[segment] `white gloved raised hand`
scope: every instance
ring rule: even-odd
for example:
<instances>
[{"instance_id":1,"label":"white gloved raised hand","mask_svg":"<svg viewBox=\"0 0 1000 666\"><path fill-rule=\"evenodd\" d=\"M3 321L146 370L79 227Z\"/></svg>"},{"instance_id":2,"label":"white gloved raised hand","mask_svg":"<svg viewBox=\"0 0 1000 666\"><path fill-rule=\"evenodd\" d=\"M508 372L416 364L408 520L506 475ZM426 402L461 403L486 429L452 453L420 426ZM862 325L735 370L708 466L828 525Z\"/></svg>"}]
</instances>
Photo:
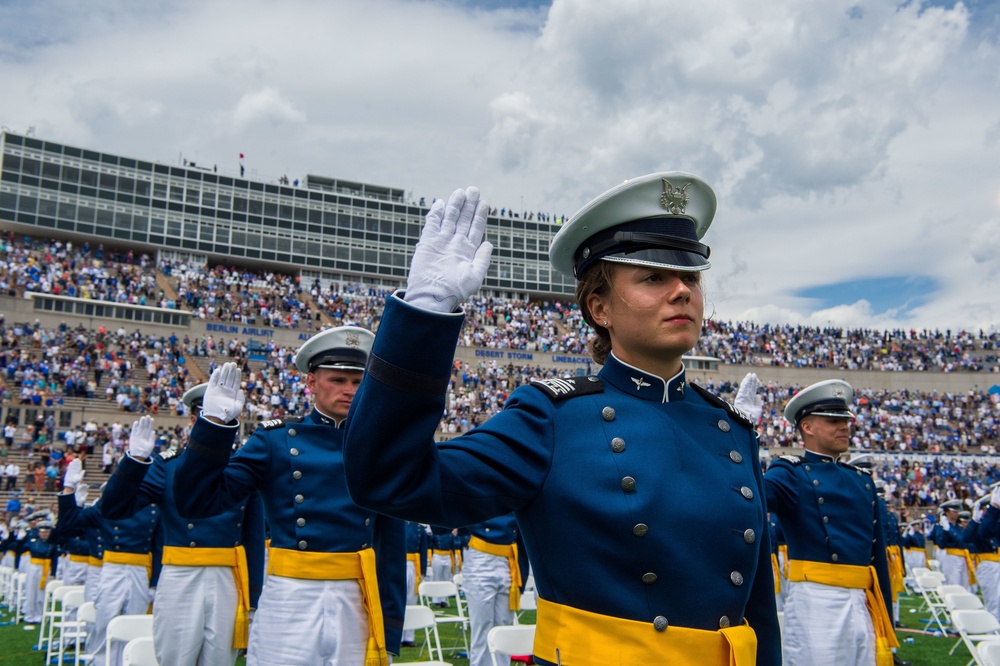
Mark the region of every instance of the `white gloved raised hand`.
<instances>
[{"instance_id":1,"label":"white gloved raised hand","mask_svg":"<svg viewBox=\"0 0 1000 666\"><path fill-rule=\"evenodd\" d=\"M942 515L940 522L941 526L944 531L950 531L951 526L949 521L946 516Z\"/></svg>"},{"instance_id":2,"label":"white gloved raised hand","mask_svg":"<svg viewBox=\"0 0 1000 666\"><path fill-rule=\"evenodd\" d=\"M134 459L143 460L147 459L152 452L155 444L155 437L153 429L153 418L148 415L144 415L134 422L130 431L128 447L128 455Z\"/></svg>"},{"instance_id":3,"label":"white gloved raised hand","mask_svg":"<svg viewBox=\"0 0 1000 666\"><path fill-rule=\"evenodd\" d=\"M426 217L425 225L411 261L404 300L415 306L440 313L450 313L480 288L488 268L493 247L491 243L483 240L488 209L476 187L453 191L446 205L440 198L433 203Z\"/></svg>"},{"instance_id":4,"label":"white gloved raised hand","mask_svg":"<svg viewBox=\"0 0 1000 666\"><path fill-rule=\"evenodd\" d=\"M973 507L972 516L972 520L977 523L981 522L984 513L984 509L982 504L975 504Z\"/></svg>"},{"instance_id":5,"label":"white gloved raised hand","mask_svg":"<svg viewBox=\"0 0 1000 666\"><path fill-rule=\"evenodd\" d=\"M202 415L206 417L215 417L224 423L228 423L236 419L243 410L245 403L245 392L240 388L241 380L241 372L236 363L228 362L213 370L203 397Z\"/></svg>"},{"instance_id":6,"label":"white gloved raised hand","mask_svg":"<svg viewBox=\"0 0 1000 666\"><path fill-rule=\"evenodd\" d=\"M70 462L66 469L63 480L63 488L67 489L71 488L75 489L79 486L83 479L85 472L82 467L81 461L77 458Z\"/></svg>"},{"instance_id":7,"label":"white gloved raised hand","mask_svg":"<svg viewBox=\"0 0 1000 666\"><path fill-rule=\"evenodd\" d=\"M760 419L763 407L763 398L757 394L761 384L759 379L755 373L752 372L747 374L741 382L734 404L735 407L749 416L756 422Z\"/></svg>"},{"instance_id":8,"label":"white gloved raised hand","mask_svg":"<svg viewBox=\"0 0 1000 666\"><path fill-rule=\"evenodd\" d=\"M77 486L75 493L75 501L78 507L82 508L86 506L86 502L89 491L89 485L85 483L82 483Z\"/></svg>"},{"instance_id":9,"label":"white gloved raised hand","mask_svg":"<svg viewBox=\"0 0 1000 666\"><path fill-rule=\"evenodd\" d=\"M1000 485L993 488L989 501L990 505L999 509L1000 509Z\"/></svg>"}]
</instances>

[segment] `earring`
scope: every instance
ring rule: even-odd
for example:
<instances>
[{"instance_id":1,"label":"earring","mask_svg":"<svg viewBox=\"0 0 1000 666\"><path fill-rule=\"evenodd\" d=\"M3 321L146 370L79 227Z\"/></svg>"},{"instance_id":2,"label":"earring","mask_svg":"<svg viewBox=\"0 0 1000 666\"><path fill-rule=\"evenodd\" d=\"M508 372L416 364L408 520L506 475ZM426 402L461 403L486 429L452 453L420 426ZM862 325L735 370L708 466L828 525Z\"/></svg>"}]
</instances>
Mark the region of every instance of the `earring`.
<instances>
[{"instance_id":1,"label":"earring","mask_svg":"<svg viewBox=\"0 0 1000 666\"><path fill-rule=\"evenodd\" d=\"M609 322L606 320L604 320L602 324L605 327L607 327Z\"/></svg>"}]
</instances>

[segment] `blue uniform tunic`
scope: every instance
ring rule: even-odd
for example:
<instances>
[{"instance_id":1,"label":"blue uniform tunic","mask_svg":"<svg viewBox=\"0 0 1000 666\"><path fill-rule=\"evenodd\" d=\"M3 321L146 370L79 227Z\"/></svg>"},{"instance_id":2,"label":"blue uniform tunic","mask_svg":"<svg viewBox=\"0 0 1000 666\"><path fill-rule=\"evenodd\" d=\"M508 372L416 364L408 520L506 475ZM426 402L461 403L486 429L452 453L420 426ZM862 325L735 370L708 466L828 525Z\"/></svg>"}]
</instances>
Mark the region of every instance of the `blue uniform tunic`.
<instances>
[{"instance_id":1,"label":"blue uniform tunic","mask_svg":"<svg viewBox=\"0 0 1000 666\"><path fill-rule=\"evenodd\" d=\"M392 296L387 304L364 379L348 417L345 456L351 493L360 504L398 517L445 526L467 526L514 511L534 572L538 595L548 601L599 614L648 623L651 636L666 624L712 631L748 620L758 637L758 665L781 663L758 441L750 426L719 400L688 387L683 372L668 381L610 359L598 376L516 388L503 411L464 435L434 445L433 436L442 413L455 343L464 318L421 311Z\"/></svg>"},{"instance_id":2,"label":"blue uniform tunic","mask_svg":"<svg viewBox=\"0 0 1000 666\"><path fill-rule=\"evenodd\" d=\"M255 491L259 491L263 503L273 548L325 553L356 552L370 547L375 550L379 594L381 599L387 650L399 654L405 605L405 523L355 505L347 491L342 452L344 431L331 419L314 410L304 418L264 422L235 454L231 455L232 429L198 417L184 454L178 459L174 493L180 515L194 518L214 515L237 506Z\"/></svg>"},{"instance_id":3,"label":"blue uniform tunic","mask_svg":"<svg viewBox=\"0 0 1000 666\"><path fill-rule=\"evenodd\" d=\"M99 500L94 506L83 508L77 506L74 495L70 494L58 495L59 509L58 529L68 535L85 532L88 527L99 529L102 551L136 554L152 554L152 572L150 585L155 587L161 565L162 553L162 533L159 523L160 510L158 505L150 504L127 518L114 520L104 519L100 507L103 500Z\"/></svg>"},{"instance_id":4,"label":"blue uniform tunic","mask_svg":"<svg viewBox=\"0 0 1000 666\"><path fill-rule=\"evenodd\" d=\"M779 517L788 546L789 559L825 563L875 567L883 599L889 604L891 593L886 551L885 533L882 527L873 480L867 471L836 460L830 456L806 450L803 456L782 456L773 462L764 476L767 488L768 508Z\"/></svg>"},{"instance_id":5,"label":"blue uniform tunic","mask_svg":"<svg viewBox=\"0 0 1000 666\"><path fill-rule=\"evenodd\" d=\"M203 519L185 519L179 515L174 494L174 478L179 465L177 461L184 451L169 450L153 457L151 463L139 462L129 456L123 458L114 474L110 478L102 496L101 511L106 518L113 519L127 518L145 506L155 504L160 507L163 530L163 542L165 546L184 548L233 548L241 545L245 547L249 574L250 606L255 608L263 585L264 551L263 510L258 493L254 493L223 513Z\"/></svg>"}]
</instances>

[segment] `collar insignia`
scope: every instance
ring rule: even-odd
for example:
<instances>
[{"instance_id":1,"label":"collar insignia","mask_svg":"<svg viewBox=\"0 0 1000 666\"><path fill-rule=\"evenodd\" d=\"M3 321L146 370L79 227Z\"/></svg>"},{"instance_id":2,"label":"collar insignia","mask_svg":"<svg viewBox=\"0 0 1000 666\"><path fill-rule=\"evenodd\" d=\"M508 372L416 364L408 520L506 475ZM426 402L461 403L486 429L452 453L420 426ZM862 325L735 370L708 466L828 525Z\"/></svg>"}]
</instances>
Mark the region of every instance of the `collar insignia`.
<instances>
[{"instance_id":1,"label":"collar insignia","mask_svg":"<svg viewBox=\"0 0 1000 666\"><path fill-rule=\"evenodd\" d=\"M651 384L647 383L643 378L639 377L632 377L631 379L636 385L638 391L642 388L651 386Z\"/></svg>"},{"instance_id":2,"label":"collar insignia","mask_svg":"<svg viewBox=\"0 0 1000 666\"><path fill-rule=\"evenodd\" d=\"M683 393L684 391L685 381L680 381L682 382L679 382L677 387L677 391Z\"/></svg>"},{"instance_id":3,"label":"collar insignia","mask_svg":"<svg viewBox=\"0 0 1000 666\"><path fill-rule=\"evenodd\" d=\"M663 190L660 201L662 207L672 214L684 214L689 198L688 190L691 184L690 182L680 187L673 187L667 179L663 177Z\"/></svg>"}]
</instances>

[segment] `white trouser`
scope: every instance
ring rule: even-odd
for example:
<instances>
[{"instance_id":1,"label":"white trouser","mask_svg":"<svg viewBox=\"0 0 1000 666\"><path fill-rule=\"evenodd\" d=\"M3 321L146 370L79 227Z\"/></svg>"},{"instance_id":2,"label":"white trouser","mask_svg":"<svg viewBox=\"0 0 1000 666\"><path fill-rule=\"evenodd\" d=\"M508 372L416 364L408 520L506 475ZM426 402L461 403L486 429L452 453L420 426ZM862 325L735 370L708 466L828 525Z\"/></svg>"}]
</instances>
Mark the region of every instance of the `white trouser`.
<instances>
[{"instance_id":1,"label":"white trouser","mask_svg":"<svg viewBox=\"0 0 1000 666\"><path fill-rule=\"evenodd\" d=\"M441 555L436 553L432 555L431 562L432 580L437 581L453 581L452 562L451 557L447 555ZM433 597L432 602L437 603L446 601L446 597Z\"/></svg>"},{"instance_id":2,"label":"white trouser","mask_svg":"<svg viewBox=\"0 0 1000 666\"><path fill-rule=\"evenodd\" d=\"M908 570L911 571L916 568L927 568L927 562L926 551L921 549L916 549L912 550L904 550L904 559Z\"/></svg>"},{"instance_id":3,"label":"white trouser","mask_svg":"<svg viewBox=\"0 0 1000 666\"><path fill-rule=\"evenodd\" d=\"M29 561L25 583L25 595L22 607L22 613L25 623L36 623L41 622L44 606L45 589L39 589L43 571L43 566L34 564ZM27 553L22 556L22 560L27 559Z\"/></svg>"},{"instance_id":4,"label":"white trouser","mask_svg":"<svg viewBox=\"0 0 1000 666\"><path fill-rule=\"evenodd\" d=\"M510 608L510 596L511 576L507 558L484 553L473 548L469 548L463 566L463 584L462 588L465 593L471 628L469 666L492 666L488 649L487 637L489 630L495 626L505 626L513 624L514 612ZM497 662L498 666L509 666L509 659L498 654Z\"/></svg>"},{"instance_id":5,"label":"white trouser","mask_svg":"<svg viewBox=\"0 0 1000 666\"><path fill-rule=\"evenodd\" d=\"M178 664L204 666L233 666L239 652L232 647L235 620L238 603L236 584L231 568L215 566L187 566L163 565L153 606L155 651L159 664Z\"/></svg>"},{"instance_id":6,"label":"white trouser","mask_svg":"<svg viewBox=\"0 0 1000 666\"><path fill-rule=\"evenodd\" d=\"M963 586L966 590L970 590L968 571L968 566L964 556L954 555L947 553L942 550L940 556L940 564L941 572L945 577L945 583Z\"/></svg>"},{"instance_id":7,"label":"white trouser","mask_svg":"<svg viewBox=\"0 0 1000 666\"><path fill-rule=\"evenodd\" d=\"M1000 620L1000 562L986 561L981 561L976 571L976 576L984 602L985 608L992 614Z\"/></svg>"},{"instance_id":8,"label":"white trouser","mask_svg":"<svg viewBox=\"0 0 1000 666\"><path fill-rule=\"evenodd\" d=\"M337 580L331 581L294 579L271 574L263 590L251 628L247 657L247 666L350 666L364 663L368 636L368 617L363 602L360 583L356 580Z\"/></svg>"},{"instance_id":9,"label":"white trouser","mask_svg":"<svg viewBox=\"0 0 1000 666\"><path fill-rule=\"evenodd\" d=\"M850 664L854 666L874 666L876 662L876 645L874 627L866 605L866 590L844 588L809 582L792 582L785 605L782 639L783 662L785 666L815 666L829 664Z\"/></svg>"},{"instance_id":10,"label":"white trouser","mask_svg":"<svg viewBox=\"0 0 1000 666\"><path fill-rule=\"evenodd\" d=\"M85 601L92 601L96 602L97 594L100 587L101 574L103 569L101 566L93 566L89 565L86 573L85 590Z\"/></svg>"},{"instance_id":11,"label":"white trouser","mask_svg":"<svg viewBox=\"0 0 1000 666\"><path fill-rule=\"evenodd\" d=\"M418 595L416 589L416 570L419 565L419 560L417 564L411 561L407 561L406 574L406 605L414 605L418 603ZM407 630L402 632L402 642L413 642L415 639L415 630Z\"/></svg>"},{"instance_id":12,"label":"white trouser","mask_svg":"<svg viewBox=\"0 0 1000 666\"><path fill-rule=\"evenodd\" d=\"M121 656L125 643L117 640L112 647L112 664L105 664L105 644L107 625L115 617L122 615L147 614L150 602L149 579L146 567L105 562L102 568L99 587L95 601L96 618L93 632L87 637L87 652L95 655L92 666L115 666L121 663Z\"/></svg>"},{"instance_id":13,"label":"white trouser","mask_svg":"<svg viewBox=\"0 0 1000 666\"><path fill-rule=\"evenodd\" d=\"M87 578L89 566L87 562L76 562L67 558L62 565L62 579L65 585L85 585Z\"/></svg>"}]
</instances>

